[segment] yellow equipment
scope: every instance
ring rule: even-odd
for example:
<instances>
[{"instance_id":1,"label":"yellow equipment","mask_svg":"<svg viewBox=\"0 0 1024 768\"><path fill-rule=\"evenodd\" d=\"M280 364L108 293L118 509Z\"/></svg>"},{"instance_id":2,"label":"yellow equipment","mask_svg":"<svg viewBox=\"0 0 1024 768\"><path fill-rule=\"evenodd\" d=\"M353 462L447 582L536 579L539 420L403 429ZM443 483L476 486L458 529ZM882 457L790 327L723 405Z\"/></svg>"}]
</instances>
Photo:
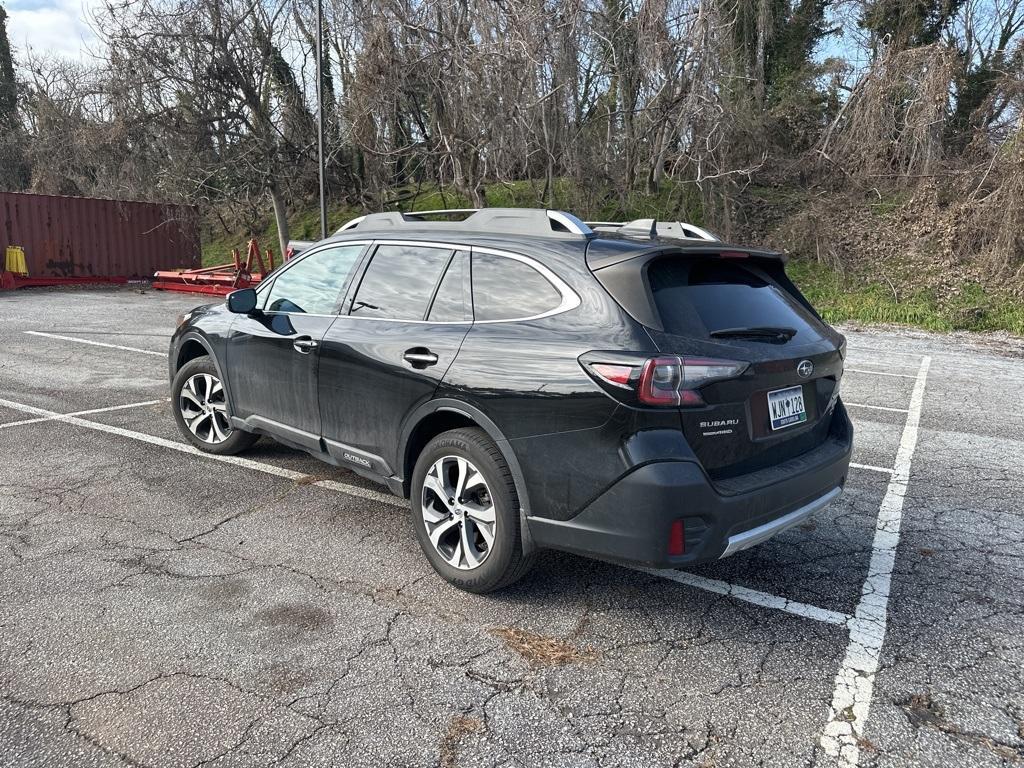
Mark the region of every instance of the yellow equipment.
<instances>
[{"instance_id":1,"label":"yellow equipment","mask_svg":"<svg viewBox=\"0 0 1024 768\"><path fill-rule=\"evenodd\" d=\"M11 272L23 276L27 276L28 272L26 264L26 256L23 248L19 246L9 246L6 248L5 261L5 271Z\"/></svg>"}]
</instances>

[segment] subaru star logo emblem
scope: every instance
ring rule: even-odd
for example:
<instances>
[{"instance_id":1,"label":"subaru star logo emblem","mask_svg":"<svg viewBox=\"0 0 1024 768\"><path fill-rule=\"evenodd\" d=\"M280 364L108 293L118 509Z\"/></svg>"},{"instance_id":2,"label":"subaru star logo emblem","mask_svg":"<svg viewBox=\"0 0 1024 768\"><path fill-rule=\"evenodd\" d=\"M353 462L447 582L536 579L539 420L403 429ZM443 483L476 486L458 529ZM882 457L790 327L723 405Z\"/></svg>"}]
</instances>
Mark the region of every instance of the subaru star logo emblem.
<instances>
[{"instance_id":1,"label":"subaru star logo emblem","mask_svg":"<svg viewBox=\"0 0 1024 768\"><path fill-rule=\"evenodd\" d=\"M814 368L813 363L809 360L805 359L798 364L797 369L798 375L802 378L808 378L812 375Z\"/></svg>"}]
</instances>

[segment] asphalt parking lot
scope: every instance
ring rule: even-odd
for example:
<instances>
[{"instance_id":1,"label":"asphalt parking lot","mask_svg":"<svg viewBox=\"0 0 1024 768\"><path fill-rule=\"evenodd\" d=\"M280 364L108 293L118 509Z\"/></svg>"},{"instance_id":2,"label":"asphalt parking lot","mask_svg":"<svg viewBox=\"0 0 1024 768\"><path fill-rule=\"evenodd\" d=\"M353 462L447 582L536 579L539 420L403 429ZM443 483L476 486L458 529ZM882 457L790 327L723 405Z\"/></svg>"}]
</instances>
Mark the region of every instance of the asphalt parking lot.
<instances>
[{"instance_id":1,"label":"asphalt parking lot","mask_svg":"<svg viewBox=\"0 0 1024 768\"><path fill-rule=\"evenodd\" d=\"M843 392L857 430L854 466L844 496L810 522L750 551L687 572L643 572L566 555L546 554L530 578L488 598L457 592L435 577L414 540L404 503L363 480L264 439L241 459L215 459L196 453L179 438L169 411L165 352L176 314L204 301L194 296L120 289L0 293L0 764L14 766L799 766L996 766L1024 764L1024 405L1024 346L1005 341L851 329Z\"/></svg>"}]
</instances>

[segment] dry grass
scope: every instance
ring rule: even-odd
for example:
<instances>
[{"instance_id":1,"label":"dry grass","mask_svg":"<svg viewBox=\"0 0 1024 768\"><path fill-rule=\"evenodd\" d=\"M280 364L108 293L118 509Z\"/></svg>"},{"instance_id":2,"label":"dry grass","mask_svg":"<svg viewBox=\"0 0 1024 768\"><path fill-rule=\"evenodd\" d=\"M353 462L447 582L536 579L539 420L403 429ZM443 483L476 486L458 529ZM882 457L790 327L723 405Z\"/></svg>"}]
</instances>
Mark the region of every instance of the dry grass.
<instances>
[{"instance_id":1,"label":"dry grass","mask_svg":"<svg viewBox=\"0 0 1024 768\"><path fill-rule=\"evenodd\" d=\"M961 207L963 225L959 231L961 250L975 250L984 257L993 275L1000 277L1014 276L1019 279L1024 271L1024 115L1022 115L1013 138L1007 141L993 157L980 182Z\"/></svg>"},{"instance_id":2,"label":"dry grass","mask_svg":"<svg viewBox=\"0 0 1024 768\"><path fill-rule=\"evenodd\" d=\"M827 130L819 148L820 155L836 164L848 175L863 181L891 174L913 176L930 174L942 158L944 117L957 60L955 51L942 43L910 49L891 48L875 61L854 88L832 126Z\"/></svg>"},{"instance_id":3,"label":"dry grass","mask_svg":"<svg viewBox=\"0 0 1024 768\"><path fill-rule=\"evenodd\" d=\"M861 736L856 739L857 744L860 749L865 752L878 753L879 751L878 747L870 740Z\"/></svg>"},{"instance_id":4,"label":"dry grass","mask_svg":"<svg viewBox=\"0 0 1024 768\"><path fill-rule=\"evenodd\" d=\"M947 718L943 707L932 699L930 693L913 694L907 699L898 703L903 707L911 724L918 728L931 727L954 738L980 746L987 749L999 758L1009 763L1018 764L1024 762L1024 749L998 740L983 733L965 730Z\"/></svg>"},{"instance_id":5,"label":"dry grass","mask_svg":"<svg viewBox=\"0 0 1024 768\"><path fill-rule=\"evenodd\" d=\"M491 634L502 640L506 646L520 655L529 663L538 666L554 666L591 661L597 658L597 652L590 648L579 648L561 639L546 636L518 628L500 627L491 630Z\"/></svg>"},{"instance_id":6,"label":"dry grass","mask_svg":"<svg viewBox=\"0 0 1024 768\"><path fill-rule=\"evenodd\" d=\"M463 738L468 735L483 732L485 725L480 719L465 715L456 715L451 718L449 725L441 740L440 747L439 763L442 768L454 768L457 762L459 747Z\"/></svg>"}]
</instances>

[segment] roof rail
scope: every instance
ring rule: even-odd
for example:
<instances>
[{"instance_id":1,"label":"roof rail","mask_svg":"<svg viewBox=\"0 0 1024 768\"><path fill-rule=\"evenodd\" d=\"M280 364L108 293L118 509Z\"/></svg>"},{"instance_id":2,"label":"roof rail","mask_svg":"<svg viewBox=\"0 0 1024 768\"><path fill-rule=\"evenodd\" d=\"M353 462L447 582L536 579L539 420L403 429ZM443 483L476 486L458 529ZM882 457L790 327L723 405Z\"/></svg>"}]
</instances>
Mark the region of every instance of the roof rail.
<instances>
[{"instance_id":1,"label":"roof rail","mask_svg":"<svg viewBox=\"0 0 1024 768\"><path fill-rule=\"evenodd\" d=\"M693 239L719 243L720 238L705 229L689 223L680 221L672 221L660 222L654 219L638 219L628 222L609 222L599 221L585 222L597 232L615 232L626 236L647 239L653 239L657 237L663 237L679 239Z\"/></svg>"},{"instance_id":2,"label":"roof rail","mask_svg":"<svg viewBox=\"0 0 1024 768\"><path fill-rule=\"evenodd\" d=\"M585 238L593 237L594 232L589 226L570 213L555 210L520 208L485 208L481 209L448 209L428 211L372 213L352 219L337 230L335 234L357 229L421 228L461 228L476 232L496 232L537 236ZM423 217L427 215L443 215L456 213L470 213L466 218L460 221L427 221Z\"/></svg>"},{"instance_id":3,"label":"roof rail","mask_svg":"<svg viewBox=\"0 0 1024 768\"><path fill-rule=\"evenodd\" d=\"M419 217L429 215L433 215L468 214L473 214L480 210L479 208L454 208L452 209L441 209L421 211L411 211L406 213L406 215Z\"/></svg>"}]
</instances>

